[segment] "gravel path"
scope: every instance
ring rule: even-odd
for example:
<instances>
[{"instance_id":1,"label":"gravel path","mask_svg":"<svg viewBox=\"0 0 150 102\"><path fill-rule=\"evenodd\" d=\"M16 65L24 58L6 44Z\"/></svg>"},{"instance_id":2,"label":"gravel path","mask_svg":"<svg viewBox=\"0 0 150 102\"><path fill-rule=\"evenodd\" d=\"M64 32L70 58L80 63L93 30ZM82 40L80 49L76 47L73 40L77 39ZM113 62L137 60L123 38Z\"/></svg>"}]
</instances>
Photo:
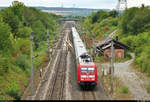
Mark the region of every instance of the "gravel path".
<instances>
[{"instance_id":1,"label":"gravel path","mask_svg":"<svg viewBox=\"0 0 150 102\"><path fill-rule=\"evenodd\" d=\"M136 71L132 68L131 64L133 61L135 56L133 55L135 54L130 54L132 55L132 59L128 61L121 63L116 63L114 64L115 72L116 73L114 73L116 77L117 77L122 81L124 85L128 87L132 95L135 100L149 100L150 98L150 94L148 94L144 86L146 80L142 80L139 76L140 75L137 75ZM108 69L109 63L104 63L106 64L103 64L104 67ZM141 75L143 74L141 73L140 73Z\"/></svg>"}]
</instances>

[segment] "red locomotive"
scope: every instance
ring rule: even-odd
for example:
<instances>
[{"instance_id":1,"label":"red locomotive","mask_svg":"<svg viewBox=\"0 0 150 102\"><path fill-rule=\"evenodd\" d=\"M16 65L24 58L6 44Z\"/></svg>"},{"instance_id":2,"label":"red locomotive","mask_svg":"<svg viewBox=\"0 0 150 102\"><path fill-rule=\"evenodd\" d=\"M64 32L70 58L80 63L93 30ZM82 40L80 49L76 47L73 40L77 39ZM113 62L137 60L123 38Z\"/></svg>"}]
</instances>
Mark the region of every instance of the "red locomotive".
<instances>
[{"instance_id":1,"label":"red locomotive","mask_svg":"<svg viewBox=\"0 0 150 102\"><path fill-rule=\"evenodd\" d=\"M97 68L95 64L93 63L84 64L86 63L80 63L77 68L78 76L78 83L79 85L84 87L85 85L87 86L91 85L89 86L96 86L97 84Z\"/></svg>"},{"instance_id":2,"label":"red locomotive","mask_svg":"<svg viewBox=\"0 0 150 102\"><path fill-rule=\"evenodd\" d=\"M85 47L78 33L75 28L75 27L72 28L73 40L75 50L76 58L77 68L78 80L78 84L82 87L88 87L92 88L92 87L94 88L97 84L97 68L93 61L92 60Z\"/></svg>"}]
</instances>

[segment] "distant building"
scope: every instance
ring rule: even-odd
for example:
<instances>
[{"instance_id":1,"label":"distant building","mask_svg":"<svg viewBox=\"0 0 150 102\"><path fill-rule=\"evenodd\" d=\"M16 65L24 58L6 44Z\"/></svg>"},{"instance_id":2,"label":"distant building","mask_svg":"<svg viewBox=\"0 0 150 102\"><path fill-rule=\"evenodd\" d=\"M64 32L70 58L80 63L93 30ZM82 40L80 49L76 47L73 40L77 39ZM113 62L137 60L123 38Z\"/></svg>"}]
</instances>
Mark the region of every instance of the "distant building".
<instances>
[{"instance_id":1,"label":"distant building","mask_svg":"<svg viewBox=\"0 0 150 102\"><path fill-rule=\"evenodd\" d=\"M108 39L110 40L106 40L103 42L99 43L96 47L97 51L101 53L105 56L110 56L111 54L111 41L115 42L114 43L114 48L115 58L124 58L125 56L124 57L125 53L125 50L130 48L130 47L118 41L113 39Z\"/></svg>"}]
</instances>

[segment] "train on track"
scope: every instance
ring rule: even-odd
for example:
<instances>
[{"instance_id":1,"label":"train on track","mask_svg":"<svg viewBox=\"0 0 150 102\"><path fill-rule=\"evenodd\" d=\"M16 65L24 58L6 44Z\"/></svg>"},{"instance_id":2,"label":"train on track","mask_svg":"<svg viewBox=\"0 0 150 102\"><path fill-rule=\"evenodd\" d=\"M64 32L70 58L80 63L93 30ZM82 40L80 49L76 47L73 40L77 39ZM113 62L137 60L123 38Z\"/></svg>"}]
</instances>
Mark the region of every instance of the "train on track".
<instances>
[{"instance_id":1,"label":"train on track","mask_svg":"<svg viewBox=\"0 0 150 102\"><path fill-rule=\"evenodd\" d=\"M97 68L93 61L92 60L91 56L88 53L85 46L84 45L84 44L81 39L75 27L72 27L72 31L73 39L74 46L76 58L77 69L78 85L80 85L82 89L83 88L94 88L97 84Z\"/></svg>"}]
</instances>

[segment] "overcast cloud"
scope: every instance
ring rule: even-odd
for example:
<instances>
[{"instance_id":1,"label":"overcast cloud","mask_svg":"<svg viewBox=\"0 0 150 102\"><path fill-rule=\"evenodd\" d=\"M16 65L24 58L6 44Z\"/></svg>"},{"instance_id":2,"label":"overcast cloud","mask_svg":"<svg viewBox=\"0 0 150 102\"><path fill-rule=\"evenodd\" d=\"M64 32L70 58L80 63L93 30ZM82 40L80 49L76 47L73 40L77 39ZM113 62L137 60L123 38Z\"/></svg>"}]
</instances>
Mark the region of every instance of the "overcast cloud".
<instances>
[{"instance_id":1,"label":"overcast cloud","mask_svg":"<svg viewBox=\"0 0 150 102\"><path fill-rule=\"evenodd\" d=\"M105 8L112 9L116 8L117 2L119 0L17 0L23 2L25 2L23 3L27 6L38 6L53 7L62 7L60 6L67 7L72 7L87 8ZM127 0L128 4L128 7L139 6L141 6L141 4L150 5L150 0ZM14 0L0 0L0 6L8 6L12 4L10 3Z\"/></svg>"}]
</instances>

